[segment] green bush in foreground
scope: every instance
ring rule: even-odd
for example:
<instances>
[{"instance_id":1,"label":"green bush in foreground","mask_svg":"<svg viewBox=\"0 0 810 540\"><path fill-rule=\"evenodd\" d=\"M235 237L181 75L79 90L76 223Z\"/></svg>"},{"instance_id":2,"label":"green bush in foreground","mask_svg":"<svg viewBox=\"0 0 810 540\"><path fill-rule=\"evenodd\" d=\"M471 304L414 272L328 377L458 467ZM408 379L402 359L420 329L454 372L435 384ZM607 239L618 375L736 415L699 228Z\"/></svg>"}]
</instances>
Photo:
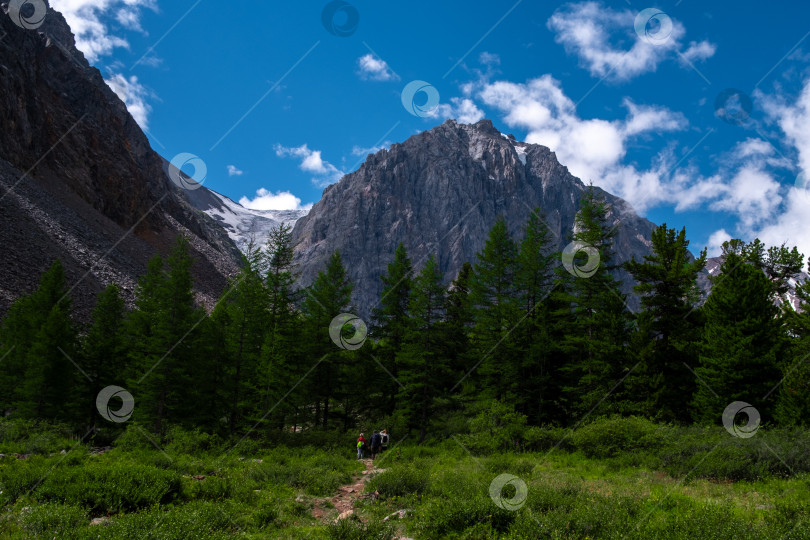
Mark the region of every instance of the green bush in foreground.
<instances>
[{"instance_id":1,"label":"green bush in foreground","mask_svg":"<svg viewBox=\"0 0 810 540\"><path fill-rule=\"evenodd\" d=\"M332 540L390 540L394 538L394 531L393 527L385 523L377 522L364 523L353 516L347 519L344 519L328 527L328 537Z\"/></svg>"},{"instance_id":2,"label":"green bush in foreground","mask_svg":"<svg viewBox=\"0 0 810 540\"><path fill-rule=\"evenodd\" d=\"M587 457L606 458L615 457L623 452L654 449L659 448L665 444L666 438L665 426L661 426L646 419L634 417L625 418L613 417L587 424L574 431L571 436L573 446L582 451Z\"/></svg>"},{"instance_id":3,"label":"green bush in foreground","mask_svg":"<svg viewBox=\"0 0 810 540\"><path fill-rule=\"evenodd\" d=\"M33 537L47 537L68 538L73 531L86 525L88 521L87 511L79 506L49 502L40 505L36 505L22 511L20 517L21 527L25 532Z\"/></svg>"},{"instance_id":4,"label":"green bush in foreground","mask_svg":"<svg viewBox=\"0 0 810 540\"><path fill-rule=\"evenodd\" d=\"M33 496L42 501L55 501L83 506L97 513L113 513L142 509L157 504L171 502L180 491L180 476L176 473L130 462L114 462L112 463L88 463L80 467L72 468L56 467L34 492Z\"/></svg>"},{"instance_id":5,"label":"green bush in foreground","mask_svg":"<svg viewBox=\"0 0 810 540\"><path fill-rule=\"evenodd\" d=\"M424 468L420 468L409 466L408 467L394 468L375 476L368 484L370 490L377 490L382 496L391 497L405 496L422 493L427 488L428 482L428 470Z\"/></svg>"}]
</instances>

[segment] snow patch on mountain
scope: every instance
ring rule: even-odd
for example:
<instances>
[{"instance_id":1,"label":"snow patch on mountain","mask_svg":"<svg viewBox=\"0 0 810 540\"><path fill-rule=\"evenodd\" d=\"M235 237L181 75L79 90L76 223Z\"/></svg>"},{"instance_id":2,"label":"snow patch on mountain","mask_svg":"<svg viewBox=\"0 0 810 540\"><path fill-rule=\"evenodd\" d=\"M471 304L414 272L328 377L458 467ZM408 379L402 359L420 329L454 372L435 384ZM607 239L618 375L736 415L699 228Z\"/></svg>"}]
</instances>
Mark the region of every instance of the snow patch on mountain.
<instances>
[{"instance_id":1,"label":"snow patch on mountain","mask_svg":"<svg viewBox=\"0 0 810 540\"><path fill-rule=\"evenodd\" d=\"M518 156L518 158L524 166L527 164L527 151L526 147L516 145L514 146Z\"/></svg>"},{"instance_id":2,"label":"snow patch on mountain","mask_svg":"<svg viewBox=\"0 0 810 540\"><path fill-rule=\"evenodd\" d=\"M256 210L246 208L229 198L211 190L206 190L208 196L205 201L196 201L198 208L207 214L219 223L243 253L251 239L258 245L264 245L272 230L282 224L293 226L296 221L308 213L308 209L286 210Z\"/></svg>"}]
</instances>

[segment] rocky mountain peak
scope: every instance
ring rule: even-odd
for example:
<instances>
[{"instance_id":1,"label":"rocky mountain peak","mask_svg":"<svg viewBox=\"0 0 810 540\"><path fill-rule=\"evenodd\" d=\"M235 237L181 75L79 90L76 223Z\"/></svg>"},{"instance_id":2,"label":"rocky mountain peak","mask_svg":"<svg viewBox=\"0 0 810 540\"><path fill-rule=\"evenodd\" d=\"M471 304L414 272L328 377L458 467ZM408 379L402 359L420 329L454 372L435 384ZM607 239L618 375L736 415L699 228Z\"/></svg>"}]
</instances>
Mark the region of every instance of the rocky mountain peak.
<instances>
[{"instance_id":1,"label":"rocky mountain peak","mask_svg":"<svg viewBox=\"0 0 810 540\"><path fill-rule=\"evenodd\" d=\"M341 251L355 285L355 301L358 312L367 315L374 308L382 286L380 279L400 242L405 245L417 269L434 253L448 282L453 279L465 261L474 262L476 253L483 247L490 229L499 216L504 216L511 233L519 238L529 214L539 206L560 250L569 243L571 229L585 185L562 165L551 150L544 146L523 143L503 134L488 119L469 125L450 120L370 156L361 167L324 191L323 198L295 225L296 259L304 284L311 281L333 251ZM617 225L616 250L618 263L649 252L648 240L654 224L637 216L626 202L596 188L610 205ZM629 292L632 285L629 277L619 270Z\"/></svg>"}]
</instances>

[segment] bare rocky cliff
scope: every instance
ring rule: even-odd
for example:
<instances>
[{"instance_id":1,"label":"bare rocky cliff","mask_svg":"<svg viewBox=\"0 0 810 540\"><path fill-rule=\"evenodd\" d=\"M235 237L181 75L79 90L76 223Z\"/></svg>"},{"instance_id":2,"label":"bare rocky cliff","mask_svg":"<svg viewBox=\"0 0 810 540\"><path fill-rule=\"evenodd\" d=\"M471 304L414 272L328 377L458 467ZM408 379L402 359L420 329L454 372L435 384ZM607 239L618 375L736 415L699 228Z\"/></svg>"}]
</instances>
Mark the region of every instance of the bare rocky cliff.
<instances>
[{"instance_id":1,"label":"bare rocky cliff","mask_svg":"<svg viewBox=\"0 0 810 540\"><path fill-rule=\"evenodd\" d=\"M310 283L334 250L340 251L355 284L354 303L359 313L366 317L377 304L382 285L380 279L400 242L404 243L418 271L430 254L435 254L447 281L454 278L465 261L475 262L476 253L483 247L490 229L500 214L504 216L512 234L519 238L530 213L540 207L560 249L568 244L577 209L586 186L557 161L556 155L544 146L523 143L501 133L487 119L471 126L450 121L368 157L361 168L325 190L322 199L295 226L296 261L304 284ZM654 224L638 216L624 200L596 188L612 207L611 216L618 230L615 240L616 264L649 253L649 240ZM631 292L632 279L622 270L617 270L626 291ZM638 308L638 299L633 295L629 303L633 309Z\"/></svg>"},{"instance_id":2,"label":"bare rocky cliff","mask_svg":"<svg viewBox=\"0 0 810 540\"><path fill-rule=\"evenodd\" d=\"M200 300L210 305L226 286L226 276L236 271L239 252L216 222L189 203L187 194L166 177L162 158L156 154L121 100L108 87L97 69L90 66L75 46L73 35L61 14L49 9L41 27L27 30L15 25L7 15L8 5L1 4L0 15L0 159L0 313L4 312L16 297L33 289L41 272L59 256L66 268L80 315L85 317L94 304L94 293L113 281L122 285L131 301L136 277L145 271L147 260L156 253L167 253L179 232L190 236L197 260L194 269Z\"/></svg>"}]
</instances>

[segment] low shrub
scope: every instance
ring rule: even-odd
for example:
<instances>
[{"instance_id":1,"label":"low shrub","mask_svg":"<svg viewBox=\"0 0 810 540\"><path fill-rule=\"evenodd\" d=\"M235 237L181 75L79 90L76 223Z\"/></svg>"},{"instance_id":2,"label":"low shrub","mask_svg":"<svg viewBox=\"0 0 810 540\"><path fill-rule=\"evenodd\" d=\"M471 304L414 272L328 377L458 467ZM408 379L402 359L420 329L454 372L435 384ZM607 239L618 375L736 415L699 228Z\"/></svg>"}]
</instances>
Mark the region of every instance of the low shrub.
<instances>
[{"instance_id":1,"label":"low shrub","mask_svg":"<svg viewBox=\"0 0 810 540\"><path fill-rule=\"evenodd\" d=\"M476 410L477 414L469 421L469 434L459 436L462 443L477 455L486 455L499 451L507 451L516 449L516 441L519 445L526 430L526 416L515 411L513 407L506 405L495 400L490 400L480 404Z\"/></svg>"},{"instance_id":2,"label":"low shrub","mask_svg":"<svg viewBox=\"0 0 810 540\"><path fill-rule=\"evenodd\" d=\"M482 462L487 471L498 474L503 473L507 473L519 476L530 476L536 465L536 461L530 459L519 457L521 454L498 454L488 457Z\"/></svg>"},{"instance_id":3,"label":"low shrub","mask_svg":"<svg viewBox=\"0 0 810 540\"><path fill-rule=\"evenodd\" d=\"M571 448L572 444L570 437L571 430L567 428L553 427L540 427L532 426L525 430L522 436L523 449L530 451L548 451L553 448L557 448L563 450L567 450Z\"/></svg>"},{"instance_id":4,"label":"low shrub","mask_svg":"<svg viewBox=\"0 0 810 540\"><path fill-rule=\"evenodd\" d=\"M329 526L328 531L328 538L335 540L392 540L395 534L395 530L391 525L382 522L372 521L365 523L353 516L339 521Z\"/></svg>"},{"instance_id":5,"label":"low shrub","mask_svg":"<svg viewBox=\"0 0 810 540\"><path fill-rule=\"evenodd\" d=\"M410 466L403 466L390 469L374 476L367 484L367 490L372 491L379 491L380 495L387 497L398 497L422 493L428 488L429 480L429 469Z\"/></svg>"},{"instance_id":6,"label":"low shrub","mask_svg":"<svg viewBox=\"0 0 810 540\"><path fill-rule=\"evenodd\" d=\"M75 446L78 438L70 427L60 424L53 424L45 422L37 422L33 420L13 419L2 419L0 423L0 453L9 454L13 453L28 454L42 454L46 455L70 449Z\"/></svg>"},{"instance_id":7,"label":"low shrub","mask_svg":"<svg viewBox=\"0 0 810 540\"><path fill-rule=\"evenodd\" d=\"M201 480L193 478L183 478L181 494L183 499L192 500L198 500L214 501L226 499L233 495L232 483L229 478L214 476L208 476Z\"/></svg>"},{"instance_id":8,"label":"low shrub","mask_svg":"<svg viewBox=\"0 0 810 540\"><path fill-rule=\"evenodd\" d=\"M589 457L602 458L614 457L624 452L654 449L663 446L666 441L665 435L660 426L644 418L632 417L625 418L619 417L611 417L597 420L581 427L574 431L571 435L573 446Z\"/></svg>"},{"instance_id":9,"label":"low shrub","mask_svg":"<svg viewBox=\"0 0 810 540\"><path fill-rule=\"evenodd\" d=\"M134 423L127 423L126 428L115 440L112 445L115 448L125 452L131 452L141 450L155 450L154 446L144 434L144 429Z\"/></svg>"},{"instance_id":10,"label":"low shrub","mask_svg":"<svg viewBox=\"0 0 810 540\"><path fill-rule=\"evenodd\" d=\"M252 516L255 524L259 529L263 529L278 525L280 514L278 506L275 502L267 501L263 501L256 508Z\"/></svg>"},{"instance_id":11,"label":"low shrub","mask_svg":"<svg viewBox=\"0 0 810 540\"><path fill-rule=\"evenodd\" d=\"M89 522L86 510L76 505L69 505L51 502L29 506L20 515L20 528L32 537L55 538L68 538L74 530L84 526Z\"/></svg>"},{"instance_id":12,"label":"low shrub","mask_svg":"<svg viewBox=\"0 0 810 540\"><path fill-rule=\"evenodd\" d=\"M102 537L109 540L129 540L135 538L159 538L163 540L178 540L191 538L217 540L231 538L236 530L230 507L221 503L205 502L200 501L186 504L182 506L164 508L154 507L140 512L114 517L109 524L86 528L82 531L74 533L71 537L82 540L96 539Z\"/></svg>"},{"instance_id":13,"label":"low shrub","mask_svg":"<svg viewBox=\"0 0 810 540\"><path fill-rule=\"evenodd\" d=\"M324 496L333 494L340 486L351 482L351 475L347 472L336 470L321 468L306 468L300 470L295 485L303 488L308 495L319 496Z\"/></svg>"},{"instance_id":14,"label":"low shrub","mask_svg":"<svg viewBox=\"0 0 810 540\"><path fill-rule=\"evenodd\" d=\"M476 496L447 498L435 497L427 498L414 514L416 522L413 527L420 538L432 539L445 538L452 534L462 532L485 523L488 528L501 533L506 532L518 513L502 509L495 505L488 495L481 493Z\"/></svg>"},{"instance_id":15,"label":"low shrub","mask_svg":"<svg viewBox=\"0 0 810 540\"><path fill-rule=\"evenodd\" d=\"M210 434L196 430L190 431L177 426L173 426L168 429L166 437L164 439L164 447L167 453L172 454L182 454L197 455L212 452L222 453L225 443L220 437L215 434Z\"/></svg>"},{"instance_id":16,"label":"low shrub","mask_svg":"<svg viewBox=\"0 0 810 540\"><path fill-rule=\"evenodd\" d=\"M167 503L174 499L180 491L180 476L176 473L128 461L92 462L80 467L68 468L57 467L49 474L34 493L35 498L45 501L59 501L64 503L84 506L97 513L114 513L142 509L158 503Z\"/></svg>"},{"instance_id":17,"label":"low shrub","mask_svg":"<svg viewBox=\"0 0 810 540\"><path fill-rule=\"evenodd\" d=\"M0 468L0 503L4 505L12 503L39 485L55 462L53 458L49 459L39 456L33 456L24 460L17 460L13 458L6 458Z\"/></svg>"}]
</instances>

